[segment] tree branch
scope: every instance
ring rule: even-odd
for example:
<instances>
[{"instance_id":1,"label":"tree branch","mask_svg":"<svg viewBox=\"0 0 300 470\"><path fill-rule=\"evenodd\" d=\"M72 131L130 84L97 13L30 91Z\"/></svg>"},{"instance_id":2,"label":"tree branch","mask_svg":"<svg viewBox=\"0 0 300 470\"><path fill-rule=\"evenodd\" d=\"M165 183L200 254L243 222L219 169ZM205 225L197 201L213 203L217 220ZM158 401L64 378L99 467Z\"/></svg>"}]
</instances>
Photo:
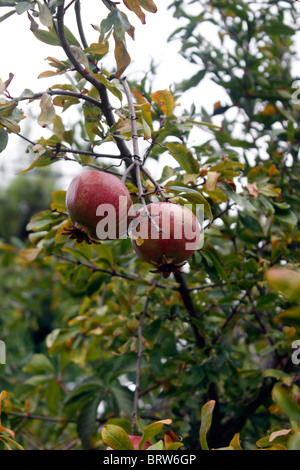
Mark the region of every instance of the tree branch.
<instances>
[{"instance_id":1,"label":"tree branch","mask_svg":"<svg viewBox=\"0 0 300 470\"><path fill-rule=\"evenodd\" d=\"M101 108L109 127L113 126L115 123L115 119L113 114L111 105L109 101L106 87L91 74L85 71L81 64L77 61L72 52L69 45L65 34L64 23L64 0L62 0L57 9L57 32L60 43L70 61L78 73L96 88L99 93L101 104ZM125 162L127 167L131 165L132 161L132 156L124 141L116 136L115 139L116 143L121 155ZM133 180L135 181L135 175L132 173Z\"/></svg>"},{"instance_id":2,"label":"tree branch","mask_svg":"<svg viewBox=\"0 0 300 470\"><path fill-rule=\"evenodd\" d=\"M114 269L108 270L102 269L95 265L82 262L78 260L74 260L63 255L53 254L52 256L67 262L78 265L78 266L82 266L86 267L90 269L94 272L101 272L110 276L122 278L131 281L142 281L147 285L153 287L153 282L149 282L140 278L134 274L124 274L116 272ZM155 287L163 289L168 289L176 291L179 289L174 286L166 286L162 284L156 283Z\"/></svg>"},{"instance_id":3,"label":"tree branch","mask_svg":"<svg viewBox=\"0 0 300 470\"><path fill-rule=\"evenodd\" d=\"M142 333L144 320L147 313L149 302L149 295L148 295L141 315L138 327L138 349L137 358L136 375L135 386L134 399L132 415L132 420L131 431L134 436L135 432L138 410L138 400L140 393L140 380L141 364L143 349L143 338Z\"/></svg>"},{"instance_id":4,"label":"tree branch","mask_svg":"<svg viewBox=\"0 0 300 470\"><path fill-rule=\"evenodd\" d=\"M187 285L183 273L174 273L174 276L179 285L179 291L181 295L182 300L187 312L190 319L191 325L193 331L197 346L201 349L205 346L205 341L203 336L199 333L198 329L194 323L193 324L193 319L198 319L198 315L191 297L189 289Z\"/></svg>"},{"instance_id":5,"label":"tree branch","mask_svg":"<svg viewBox=\"0 0 300 470\"><path fill-rule=\"evenodd\" d=\"M18 101L16 102L27 100L37 99L41 97L42 97L42 95L46 93L52 96L60 95L61 96L69 96L74 98L81 99L92 104L97 107L98 107L103 111L102 103L99 101L87 95L78 92L68 91L66 90L64 91L49 89L47 91L34 93L32 96L27 96L12 98L13 101Z\"/></svg>"},{"instance_id":6,"label":"tree branch","mask_svg":"<svg viewBox=\"0 0 300 470\"><path fill-rule=\"evenodd\" d=\"M88 44L86 40L85 35L82 24L81 15L81 9L80 0L76 0L75 3L75 12L77 25L79 33L83 47L86 49L88 48Z\"/></svg>"}]
</instances>

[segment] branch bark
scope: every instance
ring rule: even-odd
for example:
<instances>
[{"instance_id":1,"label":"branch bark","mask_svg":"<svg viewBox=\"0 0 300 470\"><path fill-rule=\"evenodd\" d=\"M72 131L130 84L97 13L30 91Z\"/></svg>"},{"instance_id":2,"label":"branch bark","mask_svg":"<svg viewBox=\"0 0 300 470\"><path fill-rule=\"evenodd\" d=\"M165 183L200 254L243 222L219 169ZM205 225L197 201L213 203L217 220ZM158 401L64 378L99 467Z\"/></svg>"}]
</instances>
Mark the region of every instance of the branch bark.
<instances>
[{"instance_id":1,"label":"branch bark","mask_svg":"<svg viewBox=\"0 0 300 470\"><path fill-rule=\"evenodd\" d=\"M113 114L106 87L94 77L91 73L87 73L79 62L75 58L71 50L65 34L64 23L64 0L60 4L57 9L57 34L61 45L70 61L78 73L98 90L101 102L101 108L109 127L113 126L115 123L115 119ZM132 159L131 153L123 140L115 137L116 144L120 152L121 156L124 160L127 167L131 165ZM134 181L135 181L135 175L131 174Z\"/></svg>"},{"instance_id":2,"label":"branch bark","mask_svg":"<svg viewBox=\"0 0 300 470\"><path fill-rule=\"evenodd\" d=\"M198 328L193 322L194 319L198 320L198 315L194 304L190 294L190 291L187 285L183 273L175 273L174 276L179 285L179 290L183 302L187 312L190 319L191 325L197 345L200 349L204 348L205 344L205 340L203 336L199 332Z\"/></svg>"}]
</instances>

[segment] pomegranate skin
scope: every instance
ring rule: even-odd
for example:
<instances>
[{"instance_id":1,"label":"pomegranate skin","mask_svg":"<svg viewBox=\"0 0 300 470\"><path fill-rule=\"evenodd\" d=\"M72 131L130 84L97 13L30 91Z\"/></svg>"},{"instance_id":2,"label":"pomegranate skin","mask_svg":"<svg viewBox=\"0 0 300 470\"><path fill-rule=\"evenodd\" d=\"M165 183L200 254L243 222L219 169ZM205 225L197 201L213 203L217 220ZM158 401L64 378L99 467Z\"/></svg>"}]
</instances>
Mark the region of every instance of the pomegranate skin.
<instances>
[{"instance_id":1,"label":"pomegranate skin","mask_svg":"<svg viewBox=\"0 0 300 470\"><path fill-rule=\"evenodd\" d=\"M138 450L139 444L142 438L142 436L132 435L127 436L129 437L134 447L134 450ZM142 450L145 450L149 448L152 444L151 442L147 441L146 442L143 446ZM108 446L106 450L115 450Z\"/></svg>"},{"instance_id":2,"label":"pomegranate skin","mask_svg":"<svg viewBox=\"0 0 300 470\"><path fill-rule=\"evenodd\" d=\"M132 203L129 191L119 178L104 172L93 170L88 170L74 177L67 190L66 197L66 204L69 215L74 225L86 230L89 236L94 239L98 239L96 230L98 222L105 216L96 216L97 208L103 204L110 204L116 209L116 231L115 236L108 237L108 239L119 238L119 215L120 217L119 196L127 197L127 207L121 211L121 219L128 218L128 211ZM125 226L128 227L128 219Z\"/></svg>"},{"instance_id":3,"label":"pomegranate skin","mask_svg":"<svg viewBox=\"0 0 300 470\"><path fill-rule=\"evenodd\" d=\"M143 241L141 244L136 243L135 239L131 237L131 242L134 250L139 257L150 264L156 263L161 265L164 256L169 261L176 263L181 263L190 257L194 252L200 237L200 231L198 222L196 216L186 207L176 204L165 202L155 202L147 205L148 210L151 215L151 221L147 218L145 209L140 210L133 222L147 225L140 237ZM194 248L187 247L187 244L193 243ZM137 229L135 236L140 236ZM143 237L146 229L147 238ZM163 232L158 233L158 227Z\"/></svg>"}]
</instances>

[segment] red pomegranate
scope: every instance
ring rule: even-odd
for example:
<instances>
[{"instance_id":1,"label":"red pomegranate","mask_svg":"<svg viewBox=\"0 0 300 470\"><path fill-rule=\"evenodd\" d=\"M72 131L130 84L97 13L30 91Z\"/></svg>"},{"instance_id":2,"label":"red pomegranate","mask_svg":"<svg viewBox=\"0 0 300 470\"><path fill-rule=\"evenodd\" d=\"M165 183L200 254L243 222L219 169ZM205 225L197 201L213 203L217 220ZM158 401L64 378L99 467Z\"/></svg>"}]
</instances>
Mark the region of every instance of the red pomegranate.
<instances>
[{"instance_id":1,"label":"red pomegranate","mask_svg":"<svg viewBox=\"0 0 300 470\"><path fill-rule=\"evenodd\" d=\"M119 178L113 175L103 172L95 170L88 170L78 175L71 181L66 194L66 204L69 215L72 221L75 226L85 230L92 239L114 239L120 237L125 228L125 233L129 222L128 215L128 211L132 203L129 191ZM104 230L107 234L101 236ZM103 220L103 226L99 223ZM102 230L99 230L100 225Z\"/></svg>"},{"instance_id":2,"label":"red pomegranate","mask_svg":"<svg viewBox=\"0 0 300 470\"><path fill-rule=\"evenodd\" d=\"M139 257L145 261L153 265L166 277L180 267L182 267L178 265L188 259L194 252L197 247L200 236L200 231L198 222L196 217L191 210L184 206L167 202L155 202L147 205L147 210L141 209L132 223L131 240L133 248Z\"/></svg>"},{"instance_id":3,"label":"red pomegranate","mask_svg":"<svg viewBox=\"0 0 300 470\"><path fill-rule=\"evenodd\" d=\"M128 435L133 445L134 449L135 450L139 450L139 444L142 438L142 436L132 435ZM143 446L142 450L145 450L149 448L152 444L151 442L147 441L146 442ZM107 447L107 450L115 450L110 447Z\"/></svg>"}]
</instances>

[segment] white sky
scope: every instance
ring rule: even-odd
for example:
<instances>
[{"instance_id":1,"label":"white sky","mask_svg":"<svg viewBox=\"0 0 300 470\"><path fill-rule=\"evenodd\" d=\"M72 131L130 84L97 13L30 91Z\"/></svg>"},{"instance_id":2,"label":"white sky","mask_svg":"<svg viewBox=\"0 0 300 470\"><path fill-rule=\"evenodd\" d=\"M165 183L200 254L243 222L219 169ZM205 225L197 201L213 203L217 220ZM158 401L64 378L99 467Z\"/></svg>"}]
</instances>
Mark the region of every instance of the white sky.
<instances>
[{"instance_id":1,"label":"white sky","mask_svg":"<svg viewBox=\"0 0 300 470\"><path fill-rule=\"evenodd\" d=\"M159 66L157 70L158 74L153 83L154 90L169 88L172 84L188 78L198 71L198 67L181 58L178 52L180 47L179 41L166 42L168 37L183 22L173 18L165 3L160 0L157 14L146 13L146 25L142 25L140 21L134 14L123 7L130 21L135 27L135 41L128 37L127 44L132 61L127 70L127 76L137 78L148 72L151 59ZM60 82L64 79L60 76L47 79L37 79L40 73L51 68L45 59L49 56L65 60L66 56L61 48L47 45L37 40L29 28L29 21L26 13L19 16L15 14L0 24L2 43L0 54L0 78L5 82L10 72L15 75L9 89L12 96L19 96L26 87L35 92L42 91L55 84ZM27 145L17 136L11 134L7 148L0 155L0 171L2 183L6 183L13 177L16 172L26 168L27 163L23 163L26 158L25 149ZM98 33L89 25L94 24L99 25L102 19L107 16L108 11L99 0L87 0L92 7L86 10L82 1L82 11L83 21L88 42L98 42ZM184 98L180 99L181 105L187 107L195 100L197 107L201 105L210 106L219 99L220 88L204 81L198 89L195 96L195 89L185 94ZM44 133L43 129L25 119L21 123L22 132L34 140ZM65 171L71 173L80 171L79 165L67 162L51 165L54 170ZM66 16L66 24L78 38L77 29L74 22L73 8L71 7ZM103 59L103 67L109 70L114 63L113 52ZM33 106L23 102L18 106L27 113L29 106L39 113L38 103ZM0 8L1 16L10 9ZM175 161L170 156L170 161L164 164L170 164ZM28 130L28 125L33 127Z\"/></svg>"},{"instance_id":2,"label":"white sky","mask_svg":"<svg viewBox=\"0 0 300 470\"><path fill-rule=\"evenodd\" d=\"M167 42L168 36L176 29L183 24L184 19L174 19L171 12L167 10L167 3L162 0L157 0L158 9L156 14L146 13L146 25L142 25L135 14L122 7L123 11L127 14L130 21L135 27L135 42L128 38L127 44L132 61L126 72L128 79L141 77L143 73L147 73L152 58L157 65L159 64L153 86L154 90L169 88L172 84L188 78L198 71L199 67L192 64L182 58L179 53L180 41ZM0 78L5 81L11 71L15 75L9 89L12 96L19 96L26 87L35 92L45 91L49 86L63 82L63 77L59 76L48 79L37 79L40 73L51 68L45 59L49 56L64 60L66 56L61 48L47 45L37 40L29 29L29 21L26 13L19 16L15 14L0 24L1 41L2 45L0 52ZM6 183L19 171L23 170L27 165L25 150L27 145L17 136L11 134L7 148L0 155L0 172L2 184ZM209 80L205 78L198 87L190 90L179 100L182 106L189 108L194 101L198 110L202 105L210 112L213 104L220 100L224 103L226 99L226 95L224 91ZM88 42L98 42L98 33L89 25L94 24L99 25L102 19L109 13L100 0L82 0L82 7L83 22ZM22 133L33 139L38 139L45 132L37 123L33 125L33 121L26 119L21 122ZM81 170L79 165L68 162L52 164L52 168L57 172L65 172L70 178ZM66 24L78 38L78 34L74 19L72 6L66 16ZM103 59L103 67L110 70L114 63L113 52ZM211 26L204 24L201 28L201 34L207 33L211 39L213 32ZM21 103L19 107L27 113L30 106L26 101ZM174 164L173 158L164 158L164 164ZM38 102L33 107L35 113L39 112ZM0 8L0 16L10 9ZM104 147L98 151L106 151ZM88 3L89 9L85 8Z\"/></svg>"}]
</instances>

